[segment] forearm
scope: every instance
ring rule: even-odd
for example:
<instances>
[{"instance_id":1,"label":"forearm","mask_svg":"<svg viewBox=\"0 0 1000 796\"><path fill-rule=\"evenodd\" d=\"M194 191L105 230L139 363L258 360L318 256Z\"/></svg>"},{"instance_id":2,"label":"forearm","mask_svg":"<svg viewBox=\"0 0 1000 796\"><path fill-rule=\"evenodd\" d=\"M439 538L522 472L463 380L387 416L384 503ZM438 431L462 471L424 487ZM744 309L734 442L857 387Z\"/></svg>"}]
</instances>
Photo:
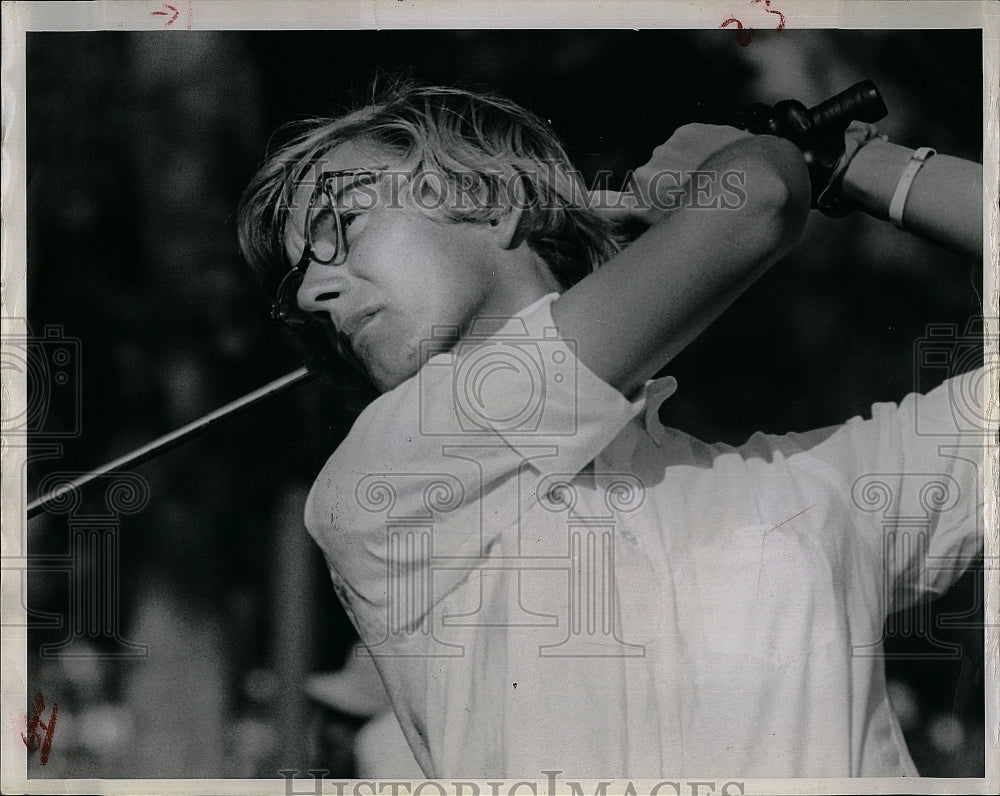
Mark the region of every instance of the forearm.
<instances>
[{"instance_id":1,"label":"forearm","mask_svg":"<svg viewBox=\"0 0 1000 796\"><path fill-rule=\"evenodd\" d=\"M939 153L928 159L916 174L907 197L903 215L903 226L914 234L974 259L981 259L983 251L982 212L982 165ZM914 150L884 141L872 141L860 149L845 174L842 191L844 199L858 209L884 220L888 219L891 199Z\"/></svg>"},{"instance_id":2,"label":"forearm","mask_svg":"<svg viewBox=\"0 0 1000 796\"><path fill-rule=\"evenodd\" d=\"M575 343L580 360L595 373L627 395L632 393L689 343L798 240L808 211L809 183L803 160L793 145L776 138L763 136L741 139L712 156L699 169L719 175L735 171L744 174L745 200L735 209L694 207L689 191L680 209L667 214L615 258L560 297L551 310L563 337Z\"/></svg>"}]
</instances>

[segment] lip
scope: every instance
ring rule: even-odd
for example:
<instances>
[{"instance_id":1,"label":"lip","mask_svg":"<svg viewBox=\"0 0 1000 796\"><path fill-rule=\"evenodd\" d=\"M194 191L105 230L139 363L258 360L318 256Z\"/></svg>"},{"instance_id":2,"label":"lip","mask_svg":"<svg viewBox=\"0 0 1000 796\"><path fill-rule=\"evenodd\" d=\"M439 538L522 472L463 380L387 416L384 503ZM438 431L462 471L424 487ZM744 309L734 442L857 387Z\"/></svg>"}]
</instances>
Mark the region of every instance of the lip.
<instances>
[{"instance_id":1,"label":"lip","mask_svg":"<svg viewBox=\"0 0 1000 796\"><path fill-rule=\"evenodd\" d=\"M373 307L359 311L348 316L340 327L340 331L348 340L352 345L357 337L374 317L381 311L382 307Z\"/></svg>"}]
</instances>

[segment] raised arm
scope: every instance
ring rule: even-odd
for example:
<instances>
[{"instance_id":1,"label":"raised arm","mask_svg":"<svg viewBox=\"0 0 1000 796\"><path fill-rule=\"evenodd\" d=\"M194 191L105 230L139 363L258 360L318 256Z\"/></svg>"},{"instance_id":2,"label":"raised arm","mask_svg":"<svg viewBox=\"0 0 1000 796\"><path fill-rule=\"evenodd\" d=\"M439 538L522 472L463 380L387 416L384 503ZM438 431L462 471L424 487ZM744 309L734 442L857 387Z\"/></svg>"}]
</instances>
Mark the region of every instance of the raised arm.
<instances>
[{"instance_id":1,"label":"raised arm","mask_svg":"<svg viewBox=\"0 0 1000 796\"><path fill-rule=\"evenodd\" d=\"M580 360L600 377L629 396L699 334L758 277L798 241L809 210L810 184L803 158L793 143L770 136L752 136L727 127L697 124L681 127L636 175L642 184L660 191L639 215L652 226L628 247L594 273L564 293L551 308L562 337L574 343ZM708 176L691 179L680 193L673 178L655 179L655 174L688 173L694 170Z\"/></svg>"},{"instance_id":2,"label":"raised arm","mask_svg":"<svg viewBox=\"0 0 1000 796\"><path fill-rule=\"evenodd\" d=\"M905 199L902 215L902 226L910 232L948 249L977 260L983 257L983 172L980 164L938 153L926 160L917 170ZM844 175L842 194L848 205L881 219L888 220L890 204L915 150L881 140L873 140L858 151Z\"/></svg>"}]
</instances>

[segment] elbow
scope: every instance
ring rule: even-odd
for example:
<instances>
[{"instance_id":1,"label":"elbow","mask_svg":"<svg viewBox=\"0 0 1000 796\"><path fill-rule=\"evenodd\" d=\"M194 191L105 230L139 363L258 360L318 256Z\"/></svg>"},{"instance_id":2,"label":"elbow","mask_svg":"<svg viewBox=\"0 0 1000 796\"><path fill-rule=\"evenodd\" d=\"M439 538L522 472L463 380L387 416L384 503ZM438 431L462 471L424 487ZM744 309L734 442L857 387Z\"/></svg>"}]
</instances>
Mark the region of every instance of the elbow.
<instances>
[{"instance_id":1,"label":"elbow","mask_svg":"<svg viewBox=\"0 0 1000 796\"><path fill-rule=\"evenodd\" d=\"M804 159L797 147L789 141L771 136L756 136L745 143L754 149L753 157L745 159L744 185L745 199L744 209L749 214L745 227L753 231L752 240L745 242L759 247L760 254L772 260L781 257L797 244L805 227L811 200L811 186Z\"/></svg>"}]
</instances>

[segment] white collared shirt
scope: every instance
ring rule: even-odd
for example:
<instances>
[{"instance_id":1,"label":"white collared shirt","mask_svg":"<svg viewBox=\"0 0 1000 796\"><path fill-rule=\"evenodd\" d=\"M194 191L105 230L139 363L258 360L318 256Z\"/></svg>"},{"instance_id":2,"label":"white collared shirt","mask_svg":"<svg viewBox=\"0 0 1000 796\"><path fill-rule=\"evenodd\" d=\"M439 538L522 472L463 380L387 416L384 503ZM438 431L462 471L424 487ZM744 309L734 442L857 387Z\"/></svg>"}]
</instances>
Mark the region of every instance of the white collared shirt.
<instances>
[{"instance_id":1,"label":"white collared shirt","mask_svg":"<svg viewBox=\"0 0 1000 796\"><path fill-rule=\"evenodd\" d=\"M925 395L873 406L871 418L801 435L756 435L742 446L708 445L660 424L656 411L677 386L671 378L654 381L632 402L587 370L557 334L550 314L554 293L446 353L437 355L414 377L372 403L319 474L306 504L306 525L326 556L337 593L375 659L413 752L429 777L536 777L554 769L572 777L643 777L725 775L748 777L900 776L917 774L887 697L881 643L886 616L899 609L921 618L920 598L944 592L982 548L980 473L984 439L954 407L976 393L974 376L961 377Z\"/></svg>"}]
</instances>

